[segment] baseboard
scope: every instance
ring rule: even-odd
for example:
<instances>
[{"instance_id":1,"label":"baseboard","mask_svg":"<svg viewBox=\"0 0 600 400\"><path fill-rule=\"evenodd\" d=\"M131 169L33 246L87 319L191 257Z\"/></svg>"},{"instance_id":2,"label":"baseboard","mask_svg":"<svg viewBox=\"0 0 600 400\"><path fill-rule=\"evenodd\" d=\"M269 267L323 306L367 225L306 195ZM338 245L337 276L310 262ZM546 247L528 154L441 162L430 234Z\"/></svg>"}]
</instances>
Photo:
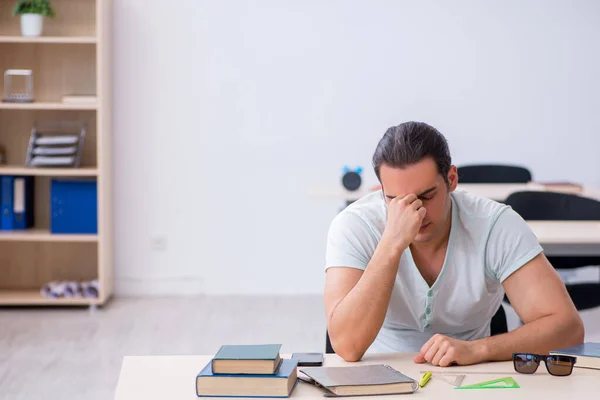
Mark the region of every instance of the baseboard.
<instances>
[{"instance_id":1,"label":"baseboard","mask_svg":"<svg viewBox=\"0 0 600 400\"><path fill-rule=\"evenodd\" d=\"M193 277L183 277L181 278L162 278L158 279L130 278L115 278L115 294L118 296L130 297L141 296L191 296L205 294L203 278Z\"/></svg>"}]
</instances>

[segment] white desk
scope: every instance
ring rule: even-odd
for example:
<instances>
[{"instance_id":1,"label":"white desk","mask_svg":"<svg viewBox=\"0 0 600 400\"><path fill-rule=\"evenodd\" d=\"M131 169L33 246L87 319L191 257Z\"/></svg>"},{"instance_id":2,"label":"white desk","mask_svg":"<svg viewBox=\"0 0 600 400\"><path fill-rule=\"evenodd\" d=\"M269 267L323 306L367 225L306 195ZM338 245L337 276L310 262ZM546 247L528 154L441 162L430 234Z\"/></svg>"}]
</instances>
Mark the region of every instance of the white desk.
<instances>
[{"instance_id":1,"label":"white desk","mask_svg":"<svg viewBox=\"0 0 600 400\"><path fill-rule=\"evenodd\" d=\"M413 354L386 354L368 355L359 363L387 364L415 379L419 380L424 370L433 371L434 378L423 388L405 398L434 399L482 399L490 400L499 399L588 399L597 398L600 379L600 370L575 368L572 375L568 377L555 377L548 374L544 364L540 365L537 372L532 375L517 374L514 370L511 362L492 363L461 367L439 368L423 365L414 364L412 360ZM125 357L116 390L115 400L190 400L197 399L195 392L195 376L209 361L212 356L144 356L142 357ZM511 376L516 380L520 388L508 389L456 390L450 385L440 380L435 379L435 371L462 373L466 375L462 385L466 385ZM298 382L290 398L323 400L323 390L311 384ZM326 355L325 366L341 366L358 365L355 363L346 363L335 355ZM361 397L361 399L370 400L381 397ZM385 395L384 399L399 398Z\"/></svg>"},{"instance_id":2,"label":"white desk","mask_svg":"<svg viewBox=\"0 0 600 400\"><path fill-rule=\"evenodd\" d=\"M526 221L536 235L543 248L546 255L555 256L559 255L564 256L600 256L600 221Z\"/></svg>"},{"instance_id":3,"label":"white desk","mask_svg":"<svg viewBox=\"0 0 600 400\"><path fill-rule=\"evenodd\" d=\"M463 190L476 195L498 201L503 201L512 193L523 191L548 191L544 185L534 183L530 183L516 184L460 184L457 186L457 190Z\"/></svg>"},{"instance_id":4,"label":"white desk","mask_svg":"<svg viewBox=\"0 0 600 400\"><path fill-rule=\"evenodd\" d=\"M588 197L596 200L600 200L600 190L593 187L585 187L580 191L576 191L572 188L562 188L554 186L547 186L541 183L529 182L531 183L517 184L459 184L456 190L463 190L479 196L486 197L498 201L503 201L512 193L523 191L542 191L575 194L584 197Z\"/></svg>"}]
</instances>

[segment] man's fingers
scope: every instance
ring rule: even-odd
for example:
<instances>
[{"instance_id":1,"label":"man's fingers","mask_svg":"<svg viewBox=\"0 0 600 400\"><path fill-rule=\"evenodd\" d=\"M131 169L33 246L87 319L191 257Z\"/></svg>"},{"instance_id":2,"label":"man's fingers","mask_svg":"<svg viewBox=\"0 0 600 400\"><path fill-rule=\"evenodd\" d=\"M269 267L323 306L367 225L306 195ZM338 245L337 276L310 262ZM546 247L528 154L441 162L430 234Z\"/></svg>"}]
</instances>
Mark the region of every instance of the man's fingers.
<instances>
[{"instance_id":1,"label":"man's fingers","mask_svg":"<svg viewBox=\"0 0 600 400\"><path fill-rule=\"evenodd\" d=\"M438 342L444 337L439 334L435 334L421 347L420 353L426 361L430 362L437 351L438 347Z\"/></svg>"},{"instance_id":2,"label":"man's fingers","mask_svg":"<svg viewBox=\"0 0 600 400\"><path fill-rule=\"evenodd\" d=\"M439 349L431 361L431 364L435 366L439 365L440 361L446 354L449 344L446 340L445 342L443 342L439 345Z\"/></svg>"},{"instance_id":3,"label":"man's fingers","mask_svg":"<svg viewBox=\"0 0 600 400\"><path fill-rule=\"evenodd\" d=\"M426 213L426 209L423 207L422 207L417 210L418 214L419 215L421 219L425 217Z\"/></svg>"},{"instance_id":4,"label":"man's fingers","mask_svg":"<svg viewBox=\"0 0 600 400\"><path fill-rule=\"evenodd\" d=\"M456 349L452 346L452 342L445 336L440 334L436 334L428 340L422 347L419 354L416 355L413 359L415 363L420 363L429 362L433 365L447 367L456 361L457 356Z\"/></svg>"},{"instance_id":5,"label":"man's fingers","mask_svg":"<svg viewBox=\"0 0 600 400\"><path fill-rule=\"evenodd\" d=\"M426 352L424 356L425 360L431 363L435 357L436 355L440 350L440 346L436 343Z\"/></svg>"},{"instance_id":6,"label":"man's fingers","mask_svg":"<svg viewBox=\"0 0 600 400\"><path fill-rule=\"evenodd\" d=\"M418 199L417 198L410 206L415 210L419 210L423 205L423 204L422 200Z\"/></svg>"},{"instance_id":7,"label":"man's fingers","mask_svg":"<svg viewBox=\"0 0 600 400\"><path fill-rule=\"evenodd\" d=\"M421 364L426 362L425 357L424 359L423 354L419 353L413 359L414 362L417 363Z\"/></svg>"},{"instance_id":8,"label":"man's fingers","mask_svg":"<svg viewBox=\"0 0 600 400\"><path fill-rule=\"evenodd\" d=\"M412 193L411 193L400 200L400 202L404 203L405 206L407 206L413 203L417 198L416 194Z\"/></svg>"},{"instance_id":9,"label":"man's fingers","mask_svg":"<svg viewBox=\"0 0 600 400\"><path fill-rule=\"evenodd\" d=\"M420 354L424 356L429 349L435 342L436 338L437 339L436 335L435 335L427 341L422 347L420 350Z\"/></svg>"},{"instance_id":10,"label":"man's fingers","mask_svg":"<svg viewBox=\"0 0 600 400\"><path fill-rule=\"evenodd\" d=\"M456 362L456 354L454 350L450 348L440 360L439 362L439 366L445 367L450 366L455 360Z\"/></svg>"},{"instance_id":11,"label":"man's fingers","mask_svg":"<svg viewBox=\"0 0 600 400\"><path fill-rule=\"evenodd\" d=\"M433 342L432 344L426 352L422 352L420 353L424 354L424 358L429 362L431 362L434 358L436 354L440 349L440 345L442 341L441 337L437 335L435 335L429 340Z\"/></svg>"}]
</instances>

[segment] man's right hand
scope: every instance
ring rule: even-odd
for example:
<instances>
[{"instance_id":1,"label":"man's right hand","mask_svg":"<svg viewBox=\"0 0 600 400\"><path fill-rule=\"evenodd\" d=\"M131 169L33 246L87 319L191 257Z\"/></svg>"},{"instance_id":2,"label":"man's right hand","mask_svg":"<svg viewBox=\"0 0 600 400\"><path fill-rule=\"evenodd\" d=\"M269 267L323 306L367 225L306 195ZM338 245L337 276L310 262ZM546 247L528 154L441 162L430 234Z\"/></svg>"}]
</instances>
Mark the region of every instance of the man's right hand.
<instances>
[{"instance_id":1,"label":"man's right hand","mask_svg":"<svg viewBox=\"0 0 600 400\"><path fill-rule=\"evenodd\" d=\"M387 240L397 249L402 250L410 245L417 235L422 224L426 211L421 200L414 194L410 194L403 198L393 198L388 205L387 223L383 234L382 241Z\"/></svg>"}]
</instances>

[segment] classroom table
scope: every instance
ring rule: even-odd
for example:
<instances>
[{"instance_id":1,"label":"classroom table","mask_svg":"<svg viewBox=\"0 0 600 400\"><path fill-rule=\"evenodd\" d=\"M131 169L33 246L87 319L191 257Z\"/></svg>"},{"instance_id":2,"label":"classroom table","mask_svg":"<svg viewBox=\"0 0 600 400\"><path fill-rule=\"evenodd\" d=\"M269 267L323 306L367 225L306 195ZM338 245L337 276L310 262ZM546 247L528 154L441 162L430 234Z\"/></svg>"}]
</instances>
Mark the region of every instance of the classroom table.
<instances>
[{"instance_id":1,"label":"classroom table","mask_svg":"<svg viewBox=\"0 0 600 400\"><path fill-rule=\"evenodd\" d=\"M499 399L588 399L597 398L600 379L600 370L575 368L571 376L565 377L557 377L549 375L544 364L540 365L536 373L531 375L515 373L511 362L486 363L472 366L458 366L446 368L434 367L428 364L416 364L412 361L414 354L408 353L394 353L392 354L367 354L359 363L347 363L335 354L325 354L324 366L349 366L365 364L386 364L419 381L424 371L433 371L433 377L425 387L421 388L414 394L405 395L407 399L482 399L490 400ZM211 355L202 356L132 356L124 357L115 395L115 400L188 400L197 399L195 391L195 376L210 361ZM459 390L443 380L442 373L465 374L462 386L511 376L520 387L516 388ZM299 381L293 391L291 399L323 399L324 390L309 383ZM380 397L351 397L355 399L373 400ZM382 399L399 398L390 394ZM289 354L282 357L288 358Z\"/></svg>"},{"instance_id":2,"label":"classroom table","mask_svg":"<svg viewBox=\"0 0 600 400\"><path fill-rule=\"evenodd\" d=\"M470 193L498 201L503 201L512 193L524 191L535 191L558 192L573 194L598 200L600 200L600 190L594 187L584 186L579 190L571 187L560 187L534 182L528 182L530 183L514 184L458 184L457 190L463 190Z\"/></svg>"},{"instance_id":3,"label":"classroom table","mask_svg":"<svg viewBox=\"0 0 600 400\"><path fill-rule=\"evenodd\" d=\"M503 201L512 193L524 191L547 191L547 189L544 185L531 182L530 183L512 184L460 184L457 186L457 190L463 190L473 194L491 199L497 201Z\"/></svg>"},{"instance_id":4,"label":"classroom table","mask_svg":"<svg viewBox=\"0 0 600 400\"><path fill-rule=\"evenodd\" d=\"M544 250L545 254L551 256L600 256L600 221L527 221L527 223L537 237Z\"/></svg>"}]
</instances>

